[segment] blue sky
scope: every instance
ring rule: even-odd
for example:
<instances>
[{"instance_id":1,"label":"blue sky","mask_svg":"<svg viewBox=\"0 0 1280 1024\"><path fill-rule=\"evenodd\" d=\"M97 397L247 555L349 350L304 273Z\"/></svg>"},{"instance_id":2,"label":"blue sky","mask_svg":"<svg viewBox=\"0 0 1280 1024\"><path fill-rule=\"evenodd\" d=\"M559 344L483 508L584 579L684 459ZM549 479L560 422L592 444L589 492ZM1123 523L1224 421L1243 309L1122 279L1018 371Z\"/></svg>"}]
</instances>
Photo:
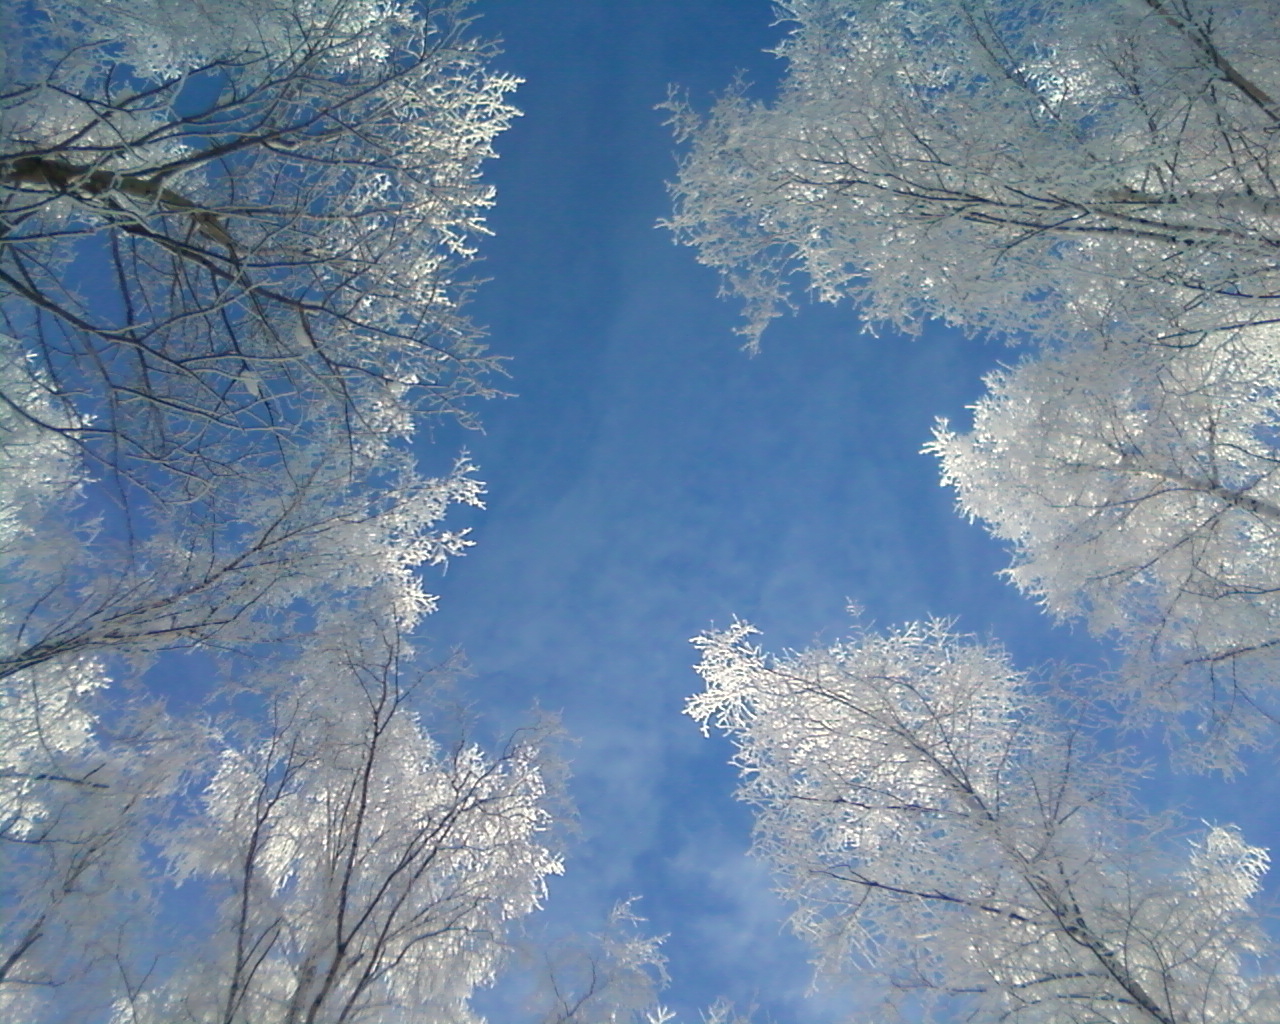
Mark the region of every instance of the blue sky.
<instances>
[{"instance_id":1,"label":"blue sky","mask_svg":"<svg viewBox=\"0 0 1280 1024\"><path fill-rule=\"evenodd\" d=\"M553 884L549 917L566 928L592 929L615 899L638 895L655 932L667 933L673 983L668 1000L687 1019L720 994L787 1022L837 1020L851 1008L840 993L804 1002L809 976L803 949L783 932L782 913L761 867L748 859L750 813L733 802L727 743L703 739L680 707L698 686L688 637L737 615L758 625L772 650L840 636L851 599L881 626L931 615L957 616L963 629L1000 638L1027 668L1053 658L1087 662L1102 655L1088 639L1052 624L996 575L1006 557L980 530L956 517L932 459L918 454L937 415L963 422L985 371L1014 354L931 327L919 341L864 334L853 310L814 306L772 326L758 358L739 352L734 304L716 299L716 278L654 225L669 208L663 182L674 175L673 143L656 106L676 82L702 107L741 70L767 98L782 67L765 49L781 38L767 3L742 0L668 0L640 5L609 0L484 0L478 30L504 40L502 66L528 79L516 98L526 116L500 141L501 158L488 171L500 190L473 315L489 326L493 350L510 356L512 398L485 407L483 436L437 432L433 460L465 443L490 487L488 510L472 518L476 547L435 584L443 603L426 629L439 647L461 646L475 671L465 692L492 728L510 728L532 702L561 712L577 743L571 751L582 830L564 878ZM1160 803L1191 798L1230 822L1250 797L1160 775L1150 792ZM1269 807L1274 784L1254 776L1251 799Z\"/></svg>"}]
</instances>

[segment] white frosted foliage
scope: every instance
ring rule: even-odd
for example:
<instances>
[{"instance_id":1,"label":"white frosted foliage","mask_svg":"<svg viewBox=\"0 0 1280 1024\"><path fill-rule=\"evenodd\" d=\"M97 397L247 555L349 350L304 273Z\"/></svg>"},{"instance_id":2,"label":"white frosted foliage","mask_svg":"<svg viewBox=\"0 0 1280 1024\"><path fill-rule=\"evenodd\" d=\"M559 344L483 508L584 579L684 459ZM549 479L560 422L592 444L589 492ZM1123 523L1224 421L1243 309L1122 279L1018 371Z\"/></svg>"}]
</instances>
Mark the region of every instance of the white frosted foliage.
<instances>
[{"instance_id":1,"label":"white frosted foliage","mask_svg":"<svg viewBox=\"0 0 1280 1024\"><path fill-rule=\"evenodd\" d=\"M1170 351L1111 342L1049 352L988 377L988 394L975 406L972 431L959 435L942 424L929 448L941 456L944 482L955 486L960 510L1014 546L1010 578L1059 618L1084 617L1095 633L1118 638L1130 657L1128 675L1138 707L1165 717L1191 714L1201 733L1200 758L1229 766L1237 746L1259 741L1270 731L1266 710L1273 709L1274 648L1280 640L1280 606L1275 583L1280 562L1280 476L1277 472L1280 360L1274 328L1260 327L1206 336L1197 344Z\"/></svg>"},{"instance_id":2,"label":"white frosted foliage","mask_svg":"<svg viewBox=\"0 0 1280 1024\"><path fill-rule=\"evenodd\" d=\"M0 161L1 271L0 328L23 341L15 373L0 380L6 404L32 426L63 429L29 401L35 380L49 393L82 457L143 534L147 517L206 501L221 488L296 471L298 449L331 444L338 460L372 459L410 439L421 416L448 415L472 422L471 399L496 394L485 381L496 367L461 308L471 284L464 277L495 195L479 171L517 111L507 102L517 80L489 68L495 47L469 35L465 2L430 5L369 0L215 0L194 4L34 1L30 17L15 21L9 89L0 103L4 140Z\"/></svg>"},{"instance_id":3,"label":"white frosted foliage","mask_svg":"<svg viewBox=\"0 0 1280 1024\"><path fill-rule=\"evenodd\" d=\"M545 893L544 878L562 869L548 837L551 820L537 734L515 739L495 757L464 741L444 748L427 735L408 702L411 690L397 674L400 652L377 643L330 643L306 655L291 676L265 693L267 712L262 726L239 723L200 797L198 811L173 829L163 843L178 882L199 880L220 902L215 929L182 949L170 981L143 997L119 1003L117 1020L130 1022L223 1020L256 1024L302 1021L353 1022L400 1020L407 1012L435 1019L473 1020L467 1003L474 987L491 982L503 959L506 924L538 907Z\"/></svg>"},{"instance_id":4,"label":"white frosted foliage","mask_svg":"<svg viewBox=\"0 0 1280 1024\"><path fill-rule=\"evenodd\" d=\"M880 994L883 1014L902 1012L910 1019L999 1019L1017 1022L1199 1024L1273 1020L1278 1005L1273 985L1249 960L1271 950L1248 905L1268 858L1229 828L1215 828L1186 855L1166 821L1143 814L1130 801L1124 761L1098 751L996 648L951 633L945 623L931 622L884 634L861 632L841 644L773 658L753 646L745 624L698 638L706 690L688 702L689 715L730 735L744 779L739 795L757 809L755 851L775 869L781 893L793 903L792 927L813 944L819 967Z\"/></svg>"},{"instance_id":5,"label":"white frosted foliage","mask_svg":"<svg viewBox=\"0 0 1280 1024\"><path fill-rule=\"evenodd\" d=\"M1110 324L1141 334L1173 334L1272 317L1279 267L1274 257L1280 200L1267 169L1277 146L1280 38L1271 0L1220 5L1200 0L1101 2L791 0L778 6L788 34L776 53L788 63L777 100L760 104L732 91L704 118L678 99L672 103L677 134L689 142L674 189L675 211L669 225L747 306L743 333L754 346L768 321L787 306L797 278L824 302L852 298L869 319L916 330L928 315L977 331L1062 338Z\"/></svg>"}]
</instances>

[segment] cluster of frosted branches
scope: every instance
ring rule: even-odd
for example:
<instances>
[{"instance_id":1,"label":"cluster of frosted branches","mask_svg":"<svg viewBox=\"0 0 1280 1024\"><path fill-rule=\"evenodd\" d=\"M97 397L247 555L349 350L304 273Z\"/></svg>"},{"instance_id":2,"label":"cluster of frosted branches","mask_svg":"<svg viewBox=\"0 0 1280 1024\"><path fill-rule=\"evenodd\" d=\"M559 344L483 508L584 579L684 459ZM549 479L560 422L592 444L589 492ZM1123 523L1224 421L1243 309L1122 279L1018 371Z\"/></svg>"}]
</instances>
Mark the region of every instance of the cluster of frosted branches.
<instances>
[{"instance_id":1,"label":"cluster of frosted branches","mask_svg":"<svg viewBox=\"0 0 1280 1024\"><path fill-rule=\"evenodd\" d=\"M750 345L786 299L793 274L826 300L853 298L867 318L914 331L931 316L974 333L1036 343L1037 353L992 378L970 434L941 431L933 445L964 514L981 520L1016 549L1011 578L1059 617L1079 616L1124 649L1131 723L1167 722L1196 765L1232 769L1242 748L1274 740L1278 629L1275 482L1278 372L1275 325L1280 319L1280 192L1274 174L1280 118L1280 36L1274 0L1233 4L1229 12L1202 0L1095 2L798 0L783 7L793 29L777 53L789 62L780 96L767 106L733 92L703 118L678 99L671 104L677 129L690 142L676 184L672 228L747 301Z\"/></svg>"},{"instance_id":2,"label":"cluster of frosted branches","mask_svg":"<svg viewBox=\"0 0 1280 1024\"><path fill-rule=\"evenodd\" d=\"M408 455L397 453L346 463L330 448L316 446L287 463L280 478L262 477L154 525L147 538L100 538L76 560L27 558L14 566L8 648L0 659L0 678L36 665L89 652L109 652L143 665L159 651L199 646L232 651L300 636L306 622L330 617L374 594L407 630L435 606L415 570L444 562L469 546L465 534L437 528L451 503L479 504L482 488L463 461L447 478L423 479L414 474Z\"/></svg>"},{"instance_id":3,"label":"cluster of frosted branches","mask_svg":"<svg viewBox=\"0 0 1280 1024\"><path fill-rule=\"evenodd\" d=\"M1069 338L1104 324L1121 324L1136 334L1172 335L1275 317L1279 197L1272 171L1280 113L1275 9L1270 0L1233 4L1229 17L1200 0L1130 0L1124 3L933 0L797 0L780 6L794 28L777 53L789 62L779 98L767 107L732 92L704 119L677 98L672 103L677 131L692 141L673 189L676 205L670 225L748 306L745 334L752 346L785 299L796 271L824 301L850 296L862 305L868 318L915 330L921 316L937 316L972 330Z\"/></svg>"},{"instance_id":4,"label":"cluster of frosted branches","mask_svg":"<svg viewBox=\"0 0 1280 1024\"><path fill-rule=\"evenodd\" d=\"M169 500L196 500L223 475L240 476L246 454L268 458L308 440L315 425L340 426L353 450L379 447L411 433L416 415L445 412L469 415L462 400L490 393L483 379L493 367L458 307L467 287L456 276L471 255L493 192L477 173L515 112L505 99L516 81L486 69L492 48L469 37L460 4L449 3L424 13L407 4L248 0L175 13L166 5L90 3L37 5L0 102L4 139L0 159L0 277L5 325L26 347L46 391L66 409L67 425L43 421L80 444L96 470ZM134 40L122 55L108 39Z\"/></svg>"},{"instance_id":5,"label":"cluster of frosted branches","mask_svg":"<svg viewBox=\"0 0 1280 1024\"><path fill-rule=\"evenodd\" d=\"M550 824L537 733L515 739L496 758L463 741L446 750L430 738L411 709L412 687L393 631L352 651L351 644L317 645L289 670L294 685L269 688L264 715L252 722L234 720L195 812L166 832L161 841L179 882L201 881L218 906L212 942L182 952L169 982L159 991L142 988L119 1002L119 1022L288 1021L352 1022L385 1019L393 1007L444 1020L473 1021L468 1001L474 987L490 982L502 959L504 925L539 905L546 876L561 869L543 837Z\"/></svg>"},{"instance_id":6,"label":"cluster of frosted branches","mask_svg":"<svg viewBox=\"0 0 1280 1024\"><path fill-rule=\"evenodd\" d=\"M1173 353L1139 346L1079 346L1030 359L988 378L988 393L975 408L973 430L959 435L941 425L930 449L941 456L945 481L956 486L961 510L1013 544L1017 556L1009 576L1059 618L1084 616L1095 633L1119 637L1130 660L1124 675L1138 713L1194 727L1178 734L1181 753L1205 765L1233 767L1240 747L1267 742L1275 729L1275 648L1280 639L1280 450L1278 446L1280 368L1273 327L1225 333Z\"/></svg>"},{"instance_id":7,"label":"cluster of frosted branches","mask_svg":"<svg viewBox=\"0 0 1280 1024\"><path fill-rule=\"evenodd\" d=\"M634 898L614 905L603 931L584 940L580 937L539 942L534 974L540 981L528 1001L531 1021L544 1024L668 1024L675 1016L660 1004L658 995L667 982L666 957L662 951L664 937L648 935L642 928L646 920L635 913Z\"/></svg>"},{"instance_id":8,"label":"cluster of frosted branches","mask_svg":"<svg viewBox=\"0 0 1280 1024\"><path fill-rule=\"evenodd\" d=\"M278 621L337 591L377 586L409 628L431 605L412 571L460 550L465 541L434 529L449 502L476 502L480 488L460 471L442 481L420 480L404 447L421 415L470 412L458 403L488 390L482 379L491 368L459 308L466 284L457 281L493 196L478 169L515 112L505 100L516 81L487 69L494 48L469 36L462 4L433 7L354 0L237 0L173 10L169 4L37 3L22 22L0 101L0 311L4 333L0 402L8 424L4 445L44 445L94 483L91 502L65 494L55 518L75 521L96 540L87 553L54 567L48 558L26 558L16 576L15 635L0 654L4 672L97 647L127 653L212 642L235 648L290 631Z\"/></svg>"},{"instance_id":9,"label":"cluster of frosted branches","mask_svg":"<svg viewBox=\"0 0 1280 1024\"><path fill-rule=\"evenodd\" d=\"M408 635L435 604L419 572L462 552L470 541L440 524L452 504L479 504L483 490L464 457L442 478L423 477L407 445L423 415L469 415L493 365L461 311L467 264L493 193L477 172L515 112L506 100L516 81L488 69L493 47L468 35L465 5L355 0L220 0L187 4L31 1L13 26L0 106L0 779L0 1014L12 1020L352 1024L417 1017L468 1022L472 989L492 980L504 957L507 924L533 910L559 863L549 831L554 800L540 726L493 755L464 740L433 741L419 715L441 676L416 660ZM200 649L214 656L205 672L189 672L168 652ZM164 910L188 901L197 911L168 935Z\"/></svg>"},{"instance_id":10,"label":"cluster of frosted branches","mask_svg":"<svg viewBox=\"0 0 1280 1024\"><path fill-rule=\"evenodd\" d=\"M1275 0L1220 5L1207 0L789 0L779 6L791 30L777 52L788 64L776 101L757 102L740 86L702 116L677 95L668 104L683 154L669 225L747 306L742 332L753 349L800 279L823 301L853 300L867 319L915 333L931 317L978 335L1028 343L1031 355L990 376L968 433L940 424L931 444L962 511L1014 547L1009 577L1057 618L1080 618L1124 653L1120 682L1094 681L1108 709L1052 698L1010 668L1003 653L929 625L774 659L751 647L745 625L699 639L707 688L688 711L735 738L745 797L759 809L756 845L797 907L792 921L831 971L875 968L905 1016L934 1009L942 1019L1171 1024L1273 1020L1279 1012L1273 978L1247 960L1272 951L1248 907L1268 859L1229 828L1213 828L1185 858L1164 823L1131 804L1122 760L1089 744L1092 727L1165 725L1184 765L1237 771L1243 749L1275 744L1280 643L1280 348L1280 182L1280 18Z\"/></svg>"},{"instance_id":11,"label":"cluster of frosted branches","mask_svg":"<svg viewBox=\"0 0 1280 1024\"><path fill-rule=\"evenodd\" d=\"M1188 858L1171 852L1170 822L1141 813L1131 802L1123 757L1097 751L1055 703L1010 666L1003 650L955 635L935 621L886 635L863 633L831 647L771 659L750 643L751 628L743 624L699 638L706 691L689 701L688 714L731 735L745 780L739 794L758 809L755 850L771 864L795 909L791 924L817 949L820 966L833 973L871 965L887 982L888 1006L938 1019L969 1019L1066 1024L1223 1024L1273 1020L1280 1006L1274 979L1257 973L1255 958L1271 950L1249 906L1269 859L1230 828L1214 828L1195 841Z\"/></svg>"}]
</instances>

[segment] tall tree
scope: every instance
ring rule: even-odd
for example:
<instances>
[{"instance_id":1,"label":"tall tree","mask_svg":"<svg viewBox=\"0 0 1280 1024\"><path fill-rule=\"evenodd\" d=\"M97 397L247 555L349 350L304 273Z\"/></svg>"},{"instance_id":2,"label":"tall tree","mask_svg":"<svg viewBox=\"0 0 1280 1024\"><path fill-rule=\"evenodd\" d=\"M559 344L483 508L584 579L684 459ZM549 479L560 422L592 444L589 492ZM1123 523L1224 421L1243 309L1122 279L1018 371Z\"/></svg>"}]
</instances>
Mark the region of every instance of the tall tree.
<instances>
[{"instance_id":1,"label":"tall tree","mask_svg":"<svg viewBox=\"0 0 1280 1024\"><path fill-rule=\"evenodd\" d=\"M544 833L552 823L537 735L520 738L495 760L472 745L437 746L416 721L415 665L405 635L432 605L413 569L459 549L465 539L431 528L452 499L474 500L479 486L462 471L442 481L419 481L390 448L353 480L348 448L302 450L287 482L266 478L219 497L240 507L214 530L191 507L179 533L145 540L120 559L75 528L67 506L80 500L81 463L72 441L34 425L9 407L0 408L0 463L15 485L0 497L6 580L0 623L17 650L0 677L0 1005L15 1020L99 1021L114 997L122 1020L368 1021L395 1007L467 1019L466 999L499 968L505 922L525 914L540 899L543 875L559 868ZM138 671L162 648L200 644L230 652L203 708L177 716L163 712ZM159 936L154 921L173 899L164 863L225 897L220 917L207 929ZM186 950L190 959L175 964L167 949Z\"/></svg>"},{"instance_id":2,"label":"tall tree","mask_svg":"<svg viewBox=\"0 0 1280 1024\"><path fill-rule=\"evenodd\" d=\"M1169 823L1139 812L1131 801L1123 759L1094 750L1080 730L1066 725L1053 701L1010 667L1004 651L958 636L936 621L884 635L862 633L831 647L770 659L750 643L751 628L743 624L698 639L707 691L689 700L688 714L731 735L745 780L739 794L757 807L755 848L776 870L783 893L795 903L792 926L814 944L820 966L865 980L867 964L884 980L888 1003L913 1019L970 1019L1067 1024L1200 1024L1274 1020L1280 1005L1276 982L1249 961L1271 949L1249 905L1268 863L1265 851L1248 845L1230 827L1213 827L1184 858L1172 851Z\"/></svg>"},{"instance_id":3,"label":"tall tree","mask_svg":"<svg viewBox=\"0 0 1280 1024\"><path fill-rule=\"evenodd\" d=\"M1273 176L1280 116L1280 32L1272 0L1253 0L1224 7L1205 0L1125 0L1118 2L795 0L779 5L794 29L777 51L789 64L777 102L764 106L732 91L704 120L679 99L671 104L678 133L691 142L673 189L676 205L670 225L748 306L744 332L751 346L787 299L792 275L800 272L823 300L856 299L869 319L917 330L921 316L938 316L967 329L1062 338L1111 324L1138 336L1177 336L1277 318L1280 196Z\"/></svg>"},{"instance_id":4,"label":"tall tree","mask_svg":"<svg viewBox=\"0 0 1280 1024\"><path fill-rule=\"evenodd\" d=\"M541 732L516 739L496 758L465 742L443 747L425 732L408 634L433 604L416 570L460 552L469 542L437 525L452 502L478 503L481 490L464 459L439 480L422 476L406 443L423 415L460 414L494 367L460 309L468 285L460 276L493 195L477 171L511 116L512 78L488 70L494 47L470 37L464 5L371 0L228 0L190 4L30 1L14 28L0 105L0 469L15 486L0 490L0 712L0 1007L15 1020L102 1020L113 1004L119 1021L362 1022L418 1015L466 1021L470 993L499 967L506 925L538 904L546 874L558 870ZM180 714L159 707L144 672L164 649L200 647L221 653L208 702ZM163 943L155 921L177 876L219 899L217 912Z\"/></svg>"}]
</instances>

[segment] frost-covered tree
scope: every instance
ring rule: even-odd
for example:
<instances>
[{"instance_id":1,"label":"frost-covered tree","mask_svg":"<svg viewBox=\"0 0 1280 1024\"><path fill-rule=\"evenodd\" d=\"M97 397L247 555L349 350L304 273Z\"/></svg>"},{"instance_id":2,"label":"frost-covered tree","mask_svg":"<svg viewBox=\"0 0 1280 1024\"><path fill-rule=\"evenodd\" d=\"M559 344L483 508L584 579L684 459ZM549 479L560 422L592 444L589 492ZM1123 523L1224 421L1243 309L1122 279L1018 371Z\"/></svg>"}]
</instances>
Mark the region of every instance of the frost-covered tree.
<instances>
[{"instance_id":1,"label":"frost-covered tree","mask_svg":"<svg viewBox=\"0 0 1280 1024\"><path fill-rule=\"evenodd\" d=\"M433 603L416 571L461 551L469 542L438 525L450 503L477 503L482 489L464 459L438 480L420 473L406 443L422 415L462 415L494 366L460 309L468 286L461 277L493 195L478 170L515 111L506 100L516 80L488 70L494 47L471 36L464 1L429 5L397 0L197 0L191 4L28 1L11 20L0 105L0 570L0 879L0 1004L7 1019L102 1020L114 999L120 1020L358 1022L415 1016L465 1021L470 990L494 975L507 922L531 910L557 861L545 834L551 812L534 735L493 757L466 743L443 747L428 737L410 701L407 636ZM166 649L212 648L219 668L183 696L209 702L180 716L158 708L144 671ZM154 918L167 899L165 869L224 899L215 922L161 942Z\"/></svg>"},{"instance_id":2,"label":"frost-covered tree","mask_svg":"<svg viewBox=\"0 0 1280 1024\"><path fill-rule=\"evenodd\" d=\"M691 144L680 165L671 226L748 306L744 332L751 346L787 299L792 275L801 274L822 300L855 299L871 320L917 329L922 316L936 316L971 330L1062 337L1108 324L1141 336L1170 336L1276 318L1280 291L1280 199L1273 174L1280 128L1280 18L1273 0L1220 4L1207 0L1047 0L791 0L778 5L793 29L777 52L789 65L777 100L768 106L731 91L706 118L673 100L677 132Z\"/></svg>"},{"instance_id":3,"label":"frost-covered tree","mask_svg":"<svg viewBox=\"0 0 1280 1024\"><path fill-rule=\"evenodd\" d=\"M1274 689L1280 633L1280 363L1272 327L1218 335L1172 352L1131 345L1095 344L1042 355L987 377L989 392L976 406L972 431L958 435L942 424L930 449L941 455L944 481L956 486L960 511L983 521L1015 550L1011 579L1059 618L1085 617L1093 632L1118 639L1129 656L1130 713L1175 724L1182 754L1206 765L1231 767L1239 747L1273 737L1277 703Z\"/></svg>"},{"instance_id":4,"label":"frost-covered tree","mask_svg":"<svg viewBox=\"0 0 1280 1024\"><path fill-rule=\"evenodd\" d=\"M96 474L169 500L200 500L214 479L243 474L245 453L266 457L306 442L317 425L344 431L351 447L366 450L410 434L415 413L460 412L463 399L487 391L482 379L492 366L458 307L466 289L457 272L470 258L493 192L477 175L495 137L516 113L505 100L516 80L487 69L494 48L469 36L463 2L427 5L366 0L223 0L187 4L30 1L14 20L0 110L0 316L8 333L22 340L40 386L61 409L55 422L5 393L22 414L78 443Z\"/></svg>"},{"instance_id":5,"label":"frost-covered tree","mask_svg":"<svg viewBox=\"0 0 1280 1024\"><path fill-rule=\"evenodd\" d=\"M964 1019L1063 1024L1241 1024L1276 1020L1280 1001L1275 980L1256 968L1271 947L1249 905L1269 861L1229 826L1214 826L1180 856L1167 822L1144 814L1132 804L1124 760L1095 749L1081 732L1065 723L1056 703L1010 666L1004 651L955 635L936 621L883 635L864 633L830 647L771 659L750 643L751 628L743 624L699 638L706 691L690 700L687 713L730 734L745 780L739 794L757 807L755 850L776 870L783 894L796 904L791 924L816 947L819 966L869 984L868 964L887 992L887 1003L912 1019Z\"/></svg>"},{"instance_id":6,"label":"frost-covered tree","mask_svg":"<svg viewBox=\"0 0 1280 1024\"><path fill-rule=\"evenodd\" d=\"M397 1007L464 1021L466 996L499 967L504 922L527 913L540 896L543 875L559 867L544 834L552 820L535 736L519 740L494 760L472 745L438 746L422 730L409 700L414 667L404 636L432 605L414 569L458 550L466 540L432 528L451 500L475 500L479 489L463 467L443 481L420 480L385 452L358 477L336 451L315 447L284 481L267 478L219 496L240 509L212 530L195 514L172 535L134 542L89 540L71 528L66 549L41 531L67 526L69 504L81 500L78 451L66 438L1 414L0 467L9 467L15 487L0 497L6 578L0 624L15 649L0 677L0 1013L17 1021L99 1021L114 997L122 1020L383 1021ZM227 651L221 673L189 689L188 700L208 690L206 708L177 717L161 711L139 670L159 649L199 645ZM223 898L222 914L210 931L158 936L154 919L168 902L165 862ZM189 959L175 965L169 949L183 949ZM204 796L193 800L192 785L204 777Z\"/></svg>"},{"instance_id":7,"label":"frost-covered tree","mask_svg":"<svg viewBox=\"0 0 1280 1024\"><path fill-rule=\"evenodd\" d=\"M299 754L270 728L311 728L298 774L329 772L315 785L371 784L373 767L357 757L361 710L375 699L362 686L382 685L367 757L379 757L380 787L393 767L405 774L397 789L409 804L378 805L378 822L356 822L353 835L323 834L326 820L308 821L307 852L318 856L327 843L380 843L378 856L416 829L430 789L436 812L449 816L448 787L471 774L473 806L459 830L436 821L441 842L484 844L484 871L500 871L503 840L482 838L481 825L508 835L514 857L523 831L541 829L546 811L529 809L537 767L521 768L529 743L494 767L473 747L435 754L399 690L405 634L433 605L414 569L461 550L465 538L433 528L452 500L476 501L480 488L463 466L445 480L418 480L405 458L389 450L355 474L348 446L303 450L282 480L267 475L217 496L232 508L202 514L196 502L170 524L172 532L138 541L87 539L67 522L80 498L77 451L70 441L0 411L0 468L10 467L15 488L0 500L5 577L0 616L7 653L0 668L0 1005L13 1019L101 1020L104 992L140 1000L169 969L148 919L165 896L155 849L173 844L175 829L190 839L199 820L183 786L207 767L218 740L197 711L176 719L155 708L141 671L163 649L202 646L231 654L222 675L189 687L189 700L205 690L237 745L223 759L264 772L263 787L294 770L262 753L264 744ZM409 890L391 887L377 899L398 901L382 915L402 916L397 928L419 924L430 893L416 882ZM449 976L460 986L466 969L487 978L496 964L494 948L474 951L464 943ZM489 904L497 882L475 899L472 932L517 912ZM232 822L204 827L207 857L225 856L235 843ZM210 963L231 940L223 930L195 944ZM383 989L385 965L360 985L354 1008ZM383 934L398 971L414 941ZM480 885L451 845L458 886ZM430 885L441 883L446 853L433 848ZM269 916L279 908L258 905L266 890L255 890L245 912ZM347 1017L319 1012L299 1020L364 1020L351 1009ZM295 920L291 942L320 942ZM524 775L507 796L498 792L517 767ZM365 885L380 863L360 854ZM326 732L335 714L356 733ZM232 1020L267 1020L262 1007ZM390 873L410 870L393 860L381 865ZM316 793L294 793L295 810ZM301 668L289 659L300 647L306 651ZM197 856L193 839L183 856Z\"/></svg>"},{"instance_id":8,"label":"frost-covered tree","mask_svg":"<svg viewBox=\"0 0 1280 1024\"><path fill-rule=\"evenodd\" d=\"M560 799L546 743L551 725L539 725L512 739L496 756L461 738L446 744L430 737L418 712L435 698L436 677L419 672L397 623L379 620L371 607L368 626L359 636L333 631L300 649L294 661L244 659L215 692L207 716L168 717L144 694L110 694L94 679L55 703L49 679L21 689L5 679L3 825L0 841L0 1006L8 1019L100 1022L113 1004L118 1022L349 1024L417 1018L467 1022L471 990L492 980L506 957L506 927L541 903L546 876L560 871L553 814Z\"/></svg>"},{"instance_id":9,"label":"frost-covered tree","mask_svg":"<svg viewBox=\"0 0 1280 1024\"><path fill-rule=\"evenodd\" d=\"M403 644L393 628L355 643L316 644L294 669L298 676L265 691L266 713L251 723L240 720L199 800L199 811L170 830L163 844L179 880L200 880L219 905L212 933L184 942L168 980L156 987L140 986L119 1003L117 1020L240 1024L350 1024L407 1019L471 1021L467 1003L474 987L491 981L503 957L505 924L534 910L543 896L545 877L561 870L548 830L552 823L539 734L518 737L494 758L466 741L443 747L426 733L414 710Z\"/></svg>"},{"instance_id":10,"label":"frost-covered tree","mask_svg":"<svg viewBox=\"0 0 1280 1024\"><path fill-rule=\"evenodd\" d=\"M941 435L936 445L963 510L1015 545L1014 579L1058 617L1085 616L1095 631L1119 640L1129 656L1126 676L1138 718L1158 717L1204 742L1183 750L1202 764L1230 767L1238 750L1274 730L1271 651L1276 647L1276 392L1275 323L1280 312L1280 198L1272 172L1280 124L1280 10L1269 0L1223 6L1199 0L1099 2L800 0L782 6L794 28L778 51L789 66L778 100L767 106L732 93L704 119L674 101L676 123L691 141L676 184L673 228L747 300L750 344L785 302L792 274L803 274L822 299L854 298L869 319L912 330L932 315L977 333L1041 342L1042 356L993 377L970 436Z\"/></svg>"}]
</instances>

